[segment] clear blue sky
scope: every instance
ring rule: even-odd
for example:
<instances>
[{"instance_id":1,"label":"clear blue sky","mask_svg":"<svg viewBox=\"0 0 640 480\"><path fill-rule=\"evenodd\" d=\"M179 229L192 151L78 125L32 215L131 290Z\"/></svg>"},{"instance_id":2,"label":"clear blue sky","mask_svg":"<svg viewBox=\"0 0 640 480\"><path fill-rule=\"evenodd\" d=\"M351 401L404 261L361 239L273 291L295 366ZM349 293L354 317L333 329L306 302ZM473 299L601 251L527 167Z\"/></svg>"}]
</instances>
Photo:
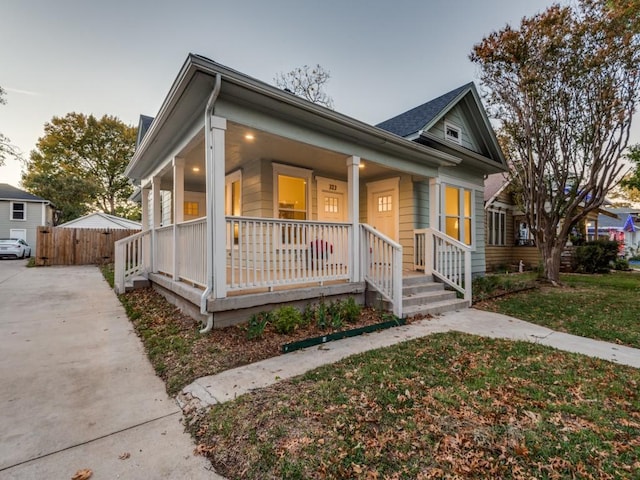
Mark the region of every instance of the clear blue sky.
<instances>
[{"instance_id":1,"label":"clear blue sky","mask_svg":"<svg viewBox=\"0 0 640 480\"><path fill-rule=\"evenodd\" d=\"M0 106L0 130L28 157L48 120L74 111L99 116L111 114L130 124L137 125L139 114L155 115L188 53L198 53L264 81L271 82L275 74L305 64L320 64L332 73L326 90L334 98L336 110L373 125L477 78L475 68L467 58L472 46L493 31L544 9L553 2L546 0L384 0L275 0L211 1L63 0L0 0L0 84L7 92L8 105ZM19 185L21 165L11 159L0 170L0 181Z\"/></svg>"}]
</instances>

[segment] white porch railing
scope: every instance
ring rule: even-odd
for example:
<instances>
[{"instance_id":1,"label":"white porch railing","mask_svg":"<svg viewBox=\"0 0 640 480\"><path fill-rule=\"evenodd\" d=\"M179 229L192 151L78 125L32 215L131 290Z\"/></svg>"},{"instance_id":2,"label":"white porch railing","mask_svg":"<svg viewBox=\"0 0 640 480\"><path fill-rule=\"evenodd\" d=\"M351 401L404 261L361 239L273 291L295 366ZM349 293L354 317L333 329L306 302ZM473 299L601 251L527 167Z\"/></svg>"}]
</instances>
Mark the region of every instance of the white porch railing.
<instances>
[{"instance_id":1,"label":"white porch railing","mask_svg":"<svg viewBox=\"0 0 640 480\"><path fill-rule=\"evenodd\" d=\"M206 287L206 217L177 224L177 238L178 246L176 250L178 269L178 277L191 283Z\"/></svg>"},{"instance_id":2,"label":"white porch railing","mask_svg":"<svg viewBox=\"0 0 640 480\"><path fill-rule=\"evenodd\" d=\"M425 274L432 274L463 294L465 299L470 303L472 299L472 285L471 248L446 234L428 227L427 229L414 230L414 262L416 270L424 270Z\"/></svg>"},{"instance_id":3,"label":"white porch railing","mask_svg":"<svg viewBox=\"0 0 640 480\"><path fill-rule=\"evenodd\" d=\"M352 253L349 248L350 224L228 216L226 220L227 230L227 290L231 291L252 288L258 288L349 279L352 263Z\"/></svg>"},{"instance_id":4,"label":"white porch railing","mask_svg":"<svg viewBox=\"0 0 640 480\"><path fill-rule=\"evenodd\" d=\"M145 231L125 238L115 242L114 284L116 292L120 294L125 292L125 284L131 278L149 271L151 264L151 231Z\"/></svg>"},{"instance_id":5,"label":"white porch railing","mask_svg":"<svg viewBox=\"0 0 640 480\"><path fill-rule=\"evenodd\" d=\"M365 224L360 224L360 247L362 259L361 264L365 280L369 283L388 301L392 303L394 316L402 317L402 246L392 240L370 226Z\"/></svg>"},{"instance_id":6,"label":"white porch railing","mask_svg":"<svg viewBox=\"0 0 640 480\"><path fill-rule=\"evenodd\" d=\"M173 236L173 225L169 225L155 229L155 255L154 271L162 272L166 274L173 275L173 249L174 245Z\"/></svg>"}]
</instances>

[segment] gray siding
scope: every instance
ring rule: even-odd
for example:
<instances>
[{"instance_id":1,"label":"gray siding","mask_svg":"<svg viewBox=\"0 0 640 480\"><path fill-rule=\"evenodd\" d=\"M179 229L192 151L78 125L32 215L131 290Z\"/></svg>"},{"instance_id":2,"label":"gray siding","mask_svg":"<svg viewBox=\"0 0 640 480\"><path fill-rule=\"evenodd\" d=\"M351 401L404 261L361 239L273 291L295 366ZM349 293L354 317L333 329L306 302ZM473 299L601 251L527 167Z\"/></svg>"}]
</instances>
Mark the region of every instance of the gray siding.
<instances>
[{"instance_id":1,"label":"gray siding","mask_svg":"<svg viewBox=\"0 0 640 480\"><path fill-rule=\"evenodd\" d=\"M404 174L400 176L399 189L399 242L402 246L403 266L403 270L412 270L414 263L414 242L413 233L415 226L415 205L414 188L411 176Z\"/></svg>"},{"instance_id":2,"label":"gray siding","mask_svg":"<svg viewBox=\"0 0 640 480\"><path fill-rule=\"evenodd\" d=\"M47 211L44 225L42 221L42 203L24 201L26 208L26 220L11 220L10 201L6 200L0 200L0 237L9 237L11 229L22 229L26 230L26 241L32 248L32 255L35 255L37 236L37 226L52 225L52 216L51 207L46 206Z\"/></svg>"},{"instance_id":3,"label":"gray siding","mask_svg":"<svg viewBox=\"0 0 640 480\"><path fill-rule=\"evenodd\" d=\"M483 193L484 192L476 190L474 191L475 225L475 232L476 236L475 249L472 253L472 274L475 276L483 275L486 271L485 258L485 215Z\"/></svg>"},{"instance_id":4,"label":"gray siding","mask_svg":"<svg viewBox=\"0 0 640 480\"><path fill-rule=\"evenodd\" d=\"M429 210L430 206L429 195L429 182L426 180L422 181L414 182L414 202L415 228L417 229L430 227L429 218Z\"/></svg>"},{"instance_id":5,"label":"gray siding","mask_svg":"<svg viewBox=\"0 0 640 480\"><path fill-rule=\"evenodd\" d=\"M440 138L445 139L444 125L446 121L460 128L461 130L461 145L466 148L478 153L482 153L481 152L477 139L474 138L472 131L464 113L462 110L460 105L457 105L453 108L445 116L428 131Z\"/></svg>"}]
</instances>

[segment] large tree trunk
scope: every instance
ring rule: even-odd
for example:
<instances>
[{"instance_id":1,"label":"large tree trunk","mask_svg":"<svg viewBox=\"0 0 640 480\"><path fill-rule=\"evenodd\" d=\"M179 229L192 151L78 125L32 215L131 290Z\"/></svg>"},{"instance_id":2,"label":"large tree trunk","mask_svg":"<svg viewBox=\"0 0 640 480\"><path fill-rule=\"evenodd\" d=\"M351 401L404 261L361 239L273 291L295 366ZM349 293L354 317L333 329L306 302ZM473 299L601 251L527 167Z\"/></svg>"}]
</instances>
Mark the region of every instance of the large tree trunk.
<instances>
[{"instance_id":1,"label":"large tree trunk","mask_svg":"<svg viewBox=\"0 0 640 480\"><path fill-rule=\"evenodd\" d=\"M540 255L541 253L544 269L544 278L554 285L558 285L560 280L559 278L560 272L562 253L566 244L566 238L555 237L553 241L540 245L539 249Z\"/></svg>"}]
</instances>

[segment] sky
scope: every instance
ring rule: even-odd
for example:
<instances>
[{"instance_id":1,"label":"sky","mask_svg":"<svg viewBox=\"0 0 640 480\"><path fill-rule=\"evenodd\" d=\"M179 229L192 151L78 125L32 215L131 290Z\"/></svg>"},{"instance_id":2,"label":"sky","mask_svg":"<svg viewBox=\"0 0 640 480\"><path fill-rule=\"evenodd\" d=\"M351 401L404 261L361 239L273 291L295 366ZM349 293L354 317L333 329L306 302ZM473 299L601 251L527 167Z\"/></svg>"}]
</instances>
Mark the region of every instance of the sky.
<instances>
[{"instance_id":1,"label":"sky","mask_svg":"<svg viewBox=\"0 0 640 480\"><path fill-rule=\"evenodd\" d=\"M473 46L493 31L519 23L523 16L530 16L553 4L550 0L328 0L317 1L297 0L179 0L0 0L0 84L6 91L7 105L0 105L0 130L28 158L48 121L71 112L116 116L126 123L137 126L140 114L155 116L189 52L200 54L270 84L278 72L287 72L298 66L321 64L332 76L325 89L332 98L337 111L373 125L478 78L477 69L467 58ZM0 182L19 186L22 163L10 158L0 170Z\"/></svg>"}]
</instances>

